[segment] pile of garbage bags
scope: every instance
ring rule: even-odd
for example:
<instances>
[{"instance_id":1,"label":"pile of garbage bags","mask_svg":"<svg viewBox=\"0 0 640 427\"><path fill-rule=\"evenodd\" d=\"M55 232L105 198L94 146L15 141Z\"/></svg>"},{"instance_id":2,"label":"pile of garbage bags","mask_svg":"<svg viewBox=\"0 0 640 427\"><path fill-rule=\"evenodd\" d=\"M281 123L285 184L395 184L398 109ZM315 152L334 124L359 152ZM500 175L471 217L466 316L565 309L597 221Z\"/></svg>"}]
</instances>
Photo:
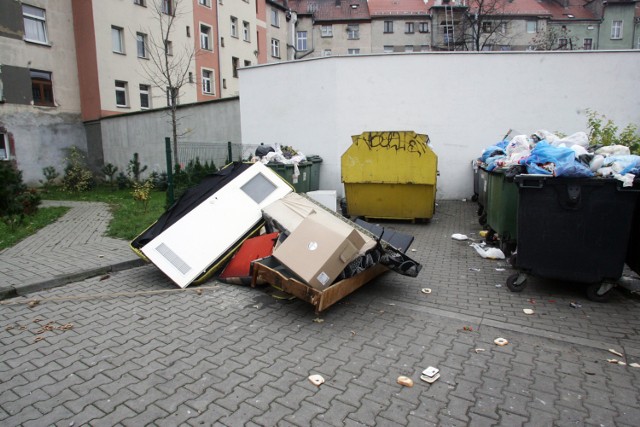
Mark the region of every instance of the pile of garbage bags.
<instances>
[{"instance_id":1,"label":"pile of garbage bags","mask_svg":"<svg viewBox=\"0 0 640 427\"><path fill-rule=\"evenodd\" d=\"M547 131L540 130L530 136L524 135L517 135L486 148L479 159L480 166L490 171L496 169L507 169L507 175L528 174L539 174L557 177L613 177L623 182L625 186L631 186L636 175L640 174L640 156L631 154L629 148L621 145L601 146L590 146L588 137L585 132L578 132L566 137L561 138Z\"/></svg>"},{"instance_id":2,"label":"pile of garbage bags","mask_svg":"<svg viewBox=\"0 0 640 427\"><path fill-rule=\"evenodd\" d=\"M273 146L269 146L262 144L256 148L255 155L251 160L252 164L259 161L264 164L271 163L293 164L296 165L307 160L306 156L301 152L289 146L282 146L276 142Z\"/></svg>"}]
</instances>

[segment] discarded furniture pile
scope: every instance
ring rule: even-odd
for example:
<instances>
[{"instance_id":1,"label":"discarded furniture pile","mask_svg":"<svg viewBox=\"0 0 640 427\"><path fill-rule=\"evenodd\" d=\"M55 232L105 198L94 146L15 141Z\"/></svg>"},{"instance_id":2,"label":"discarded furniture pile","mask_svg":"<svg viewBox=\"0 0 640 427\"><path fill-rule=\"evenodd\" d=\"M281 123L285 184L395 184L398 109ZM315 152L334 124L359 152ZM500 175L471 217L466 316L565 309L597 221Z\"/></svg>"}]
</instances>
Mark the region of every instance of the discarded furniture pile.
<instances>
[{"instance_id":1,"label":"discarded furniture pile","mask_svg":"<svg viewBox=\"0 0 640 427\"><path fill-rule=\"evenodd\" d=\"M144 259L150 261L180 287L203 283L214 276L226 282L256 285L266 283L312 304L317 312L322 311L386 271L390 270L416 278L422 266L407 256L406 251L414 238L360 220L353 222L304 194L295 192L290 183L268 167L258 163L233 163L206 178L197 186L190 189L152 225L131 242L131 248Z\"/></svg>"}]
</instances>

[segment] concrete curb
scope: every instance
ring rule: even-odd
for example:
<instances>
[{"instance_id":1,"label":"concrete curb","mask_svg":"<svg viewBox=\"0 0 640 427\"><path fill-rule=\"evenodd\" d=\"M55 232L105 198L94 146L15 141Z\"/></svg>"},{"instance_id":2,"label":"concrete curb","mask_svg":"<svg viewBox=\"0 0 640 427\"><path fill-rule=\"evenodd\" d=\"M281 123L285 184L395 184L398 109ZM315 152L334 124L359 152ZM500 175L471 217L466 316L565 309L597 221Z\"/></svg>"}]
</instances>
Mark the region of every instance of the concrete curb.
<instances>
[{"instance_id":1,"label":"concrete curb","mask_svg":"<svg viewBox=\"0 0 640 427\"><path fill-rule=\"evenodd\" d=\"M63 286L67 284L83 280L108 273L126 270L142 266L148 263L141 259L130 260L73 273L60 275L47 280L36 282L0 287L0 300L3 300L27 295L27 294L57 287Z\"/></svg>"}]
</instances>

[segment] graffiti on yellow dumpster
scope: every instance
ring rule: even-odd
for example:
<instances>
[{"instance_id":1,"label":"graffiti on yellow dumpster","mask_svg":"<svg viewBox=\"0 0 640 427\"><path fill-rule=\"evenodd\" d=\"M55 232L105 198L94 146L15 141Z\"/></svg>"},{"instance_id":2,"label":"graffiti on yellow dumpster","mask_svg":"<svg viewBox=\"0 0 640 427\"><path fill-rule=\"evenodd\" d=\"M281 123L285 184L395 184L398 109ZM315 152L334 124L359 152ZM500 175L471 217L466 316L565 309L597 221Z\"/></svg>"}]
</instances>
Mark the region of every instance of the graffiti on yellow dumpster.
<instances>
[{"instance_id":1,"label":"graffiti on yellow dumpster","mask_svg":"<svg viewBox=\"0 0 640 427\"><path fill-rule=\"evenodd\" d=\"M366 144L372 150L384 150L405 151L409 153L414 153L420 156L426 153L429 149L427 145L429 141L429 137L425 134L416 134L415 132L403 131L384 131L380 132L366 132L352 137L354 144Z\"/></svg>"}]
</instances>

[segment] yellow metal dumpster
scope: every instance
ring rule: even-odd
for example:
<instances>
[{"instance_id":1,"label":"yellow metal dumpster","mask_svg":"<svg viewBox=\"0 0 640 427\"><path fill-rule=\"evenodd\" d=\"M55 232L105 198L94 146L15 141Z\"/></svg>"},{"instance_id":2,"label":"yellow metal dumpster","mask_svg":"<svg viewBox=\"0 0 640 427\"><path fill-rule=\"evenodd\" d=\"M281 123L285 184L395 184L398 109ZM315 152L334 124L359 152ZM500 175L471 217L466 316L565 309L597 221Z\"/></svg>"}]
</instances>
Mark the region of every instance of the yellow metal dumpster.
<instances>
[{"instance_id":1,"label":"yellow metal dumpster","mask_svg":"<svg viewBox=\"0 0 640 427\"><path fill-rule=\"evenodd\" d=\"M434 215L437 169L437 156L428 145L429 137L424 134L417 134L412 131L390 131L386 132L365 132L359 135L352 136L352 144L341 157L341 177L344 184L348 215L385 219L429 219Z\"/></svg>"}]
</instances>

